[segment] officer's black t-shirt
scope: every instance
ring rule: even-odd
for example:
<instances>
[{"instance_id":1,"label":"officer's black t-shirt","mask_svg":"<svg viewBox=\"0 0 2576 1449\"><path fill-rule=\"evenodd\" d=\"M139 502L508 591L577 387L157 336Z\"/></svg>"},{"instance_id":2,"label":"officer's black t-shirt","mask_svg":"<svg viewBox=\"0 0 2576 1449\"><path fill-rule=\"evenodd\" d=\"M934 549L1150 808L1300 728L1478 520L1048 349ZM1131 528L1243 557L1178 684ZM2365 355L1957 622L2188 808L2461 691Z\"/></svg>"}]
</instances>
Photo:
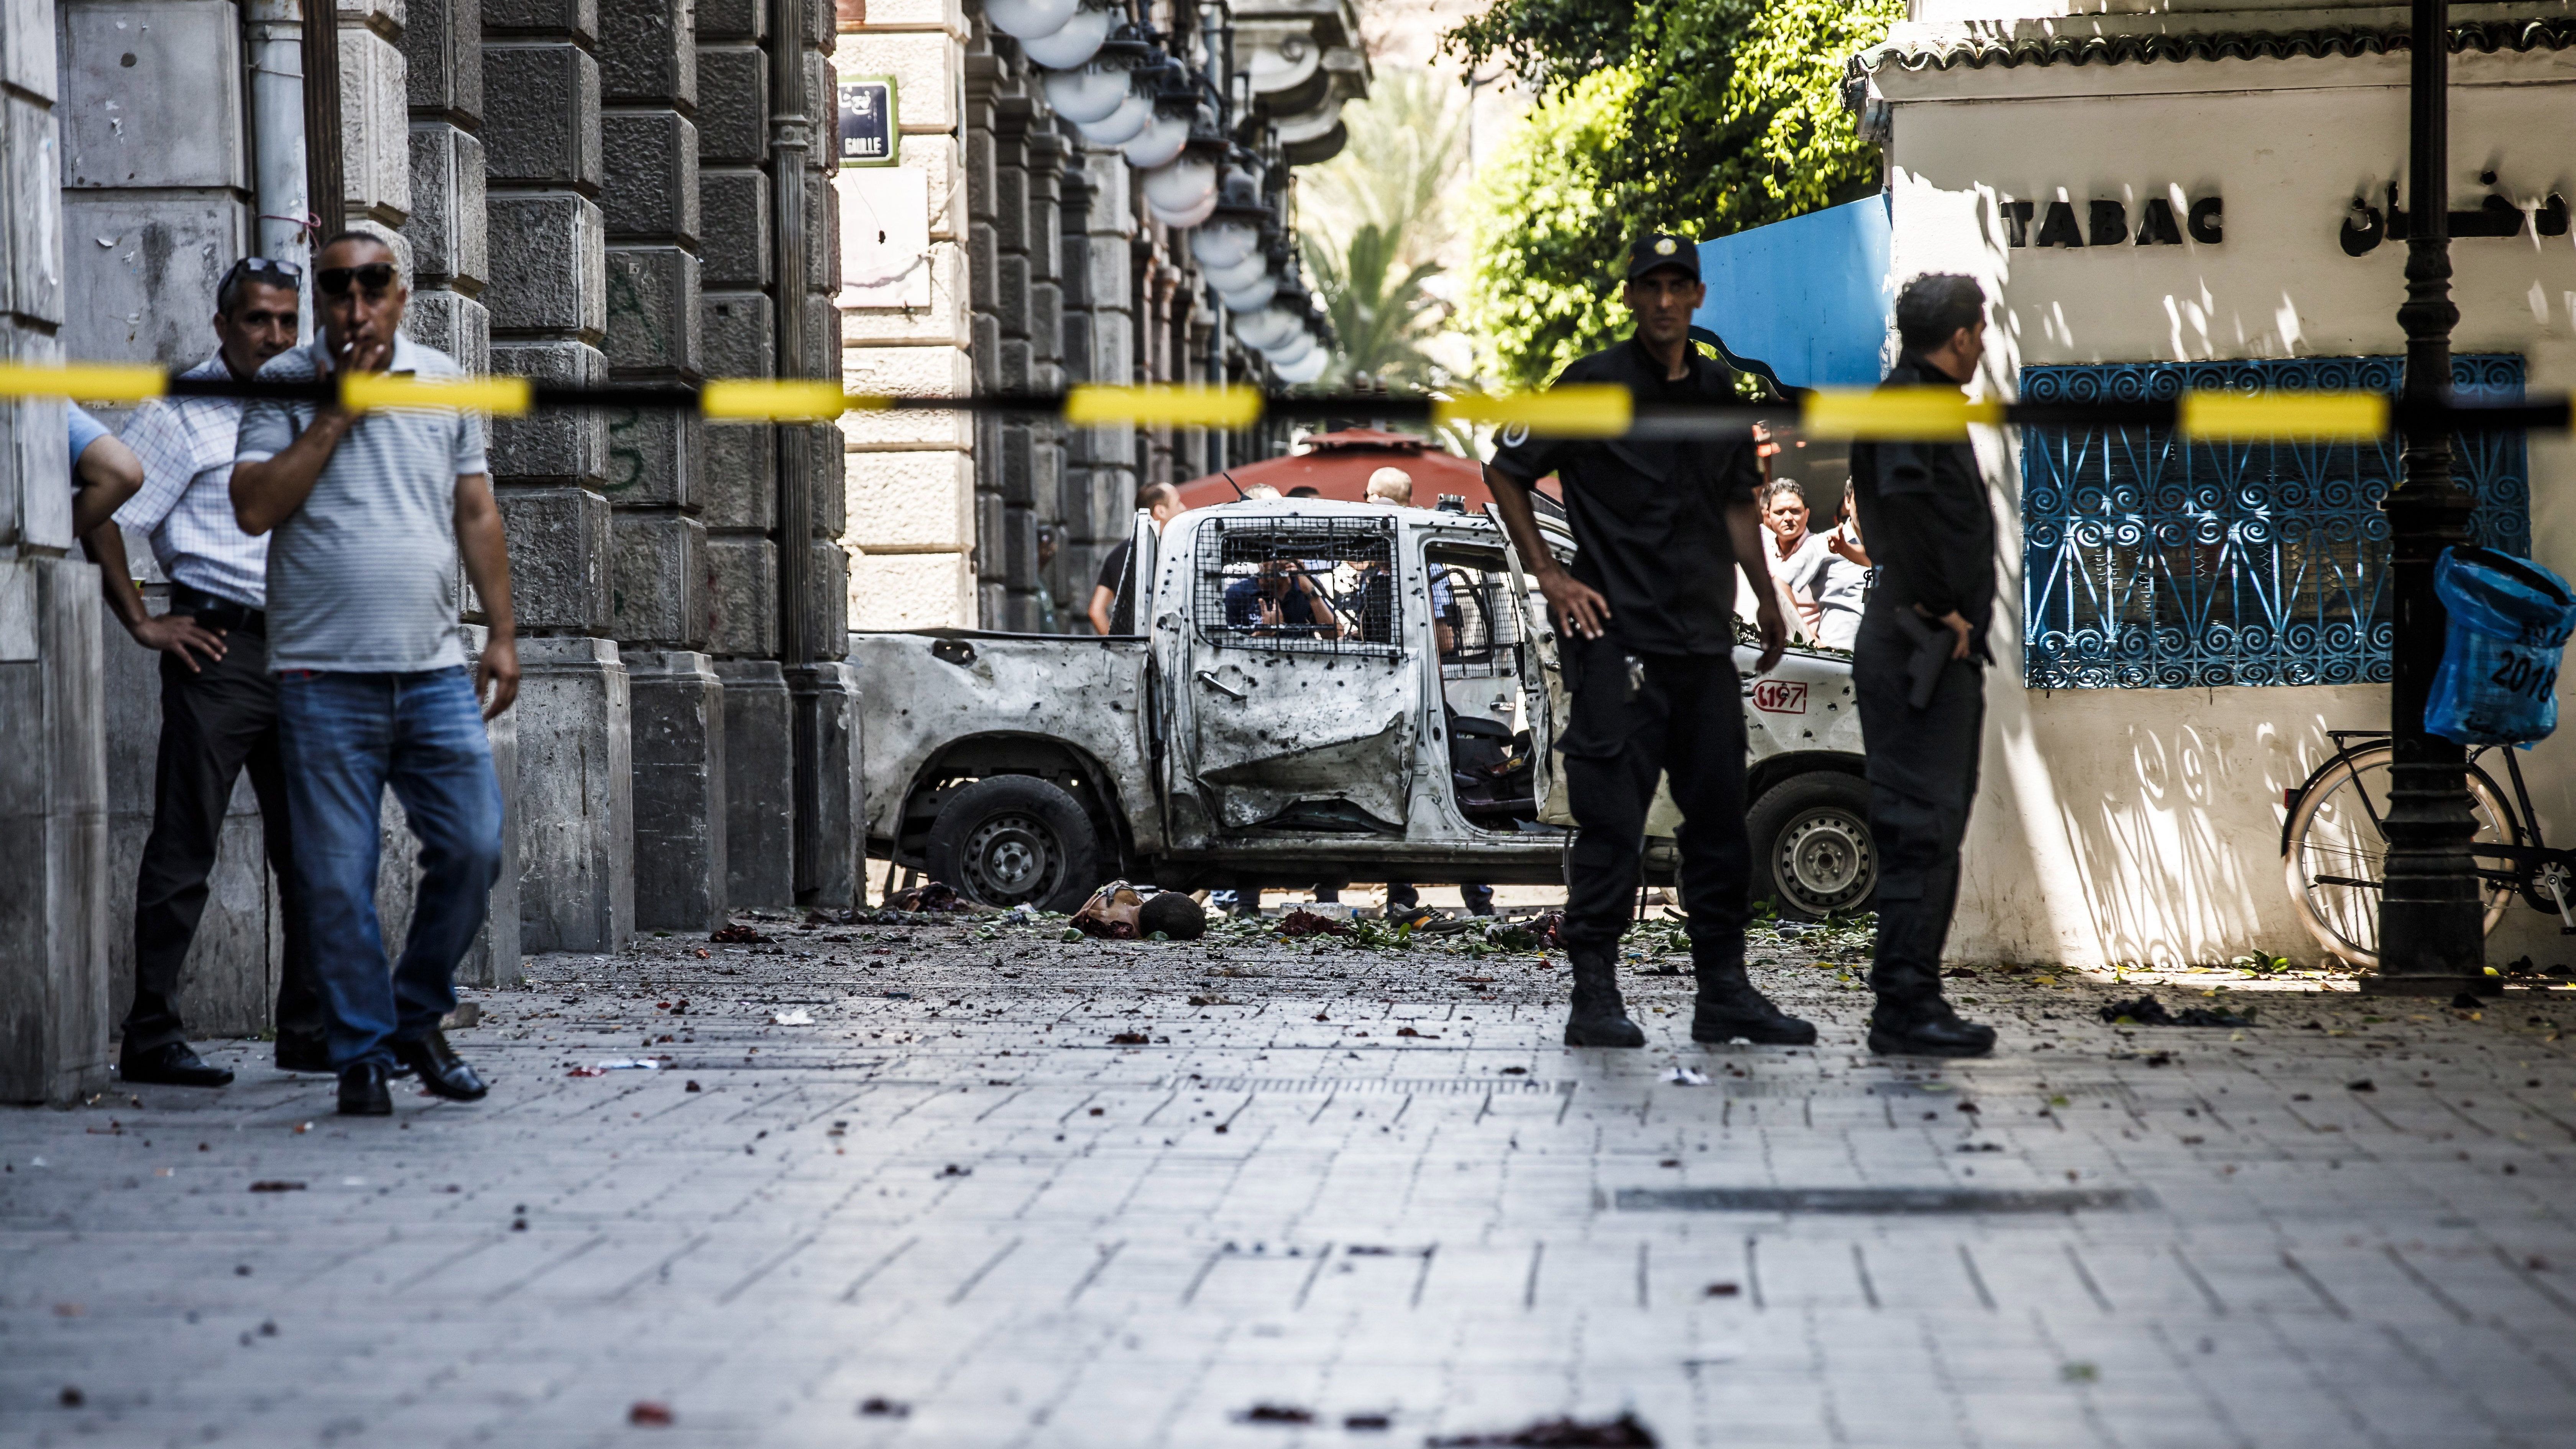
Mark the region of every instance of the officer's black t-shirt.
<instances>
[{"instance_id":1,"label":"officer's black t-shirt","mask_svg":"<svg viewBox=\"0 0 2576 1449\"><path fill-rule=\"evenodd\" d=\"M1751 500L1761 475L1751 432L1718 440L1589 440L1534 438L1512 428L1491 462L1497 470L1526 484L1556 472L1579 551L1570 572L1609 599L1609 636L1630 652L1652 654L1726 654L1734 647L1734 582L1738 565L1724 515L1729 503ZM1688 377L1668 380L1664 367L1634 338L1574 361L1557 382L1626 384L1639 405L1734 401L1726 369L1691 352Z\"/></svg>"}]
</instances>

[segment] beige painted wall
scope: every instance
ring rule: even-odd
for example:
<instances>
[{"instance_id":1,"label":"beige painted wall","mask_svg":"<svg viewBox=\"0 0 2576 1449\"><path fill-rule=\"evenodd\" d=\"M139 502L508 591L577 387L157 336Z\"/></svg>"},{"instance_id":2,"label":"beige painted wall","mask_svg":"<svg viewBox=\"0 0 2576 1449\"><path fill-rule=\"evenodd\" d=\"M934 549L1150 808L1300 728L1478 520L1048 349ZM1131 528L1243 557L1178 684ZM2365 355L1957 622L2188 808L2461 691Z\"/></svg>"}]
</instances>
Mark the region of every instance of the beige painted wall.
<instances>
[{"instance_id":1,"label":"beige painted wall","mask_svg":"<svg viewBox=\"0 0 2576 1449\"><path fill-rule=\"evenodd\" d=\"M2336 241L2348 200L2360 189L2379 199L2406 159L2405 58L2243 61L1878 73L1893 110L1894 270L1971 272L1996 296L1986 389L2003 389L2020 364L2401 353L2402 244L2350 259ZM2311 961L2317 952L2291 916L2276 847L2282 796L2323 753L2325 728L2385 724L2384 688L2027 691L2020 683L2018 467L2011 438L1978 440L1998 507L2006 606L1999 611L1985 763L1953 956L2083 962L2222 960L2258 945ZM2576 54L2455 57L2451 205L2475 206L2482 166L2499 171L2498 190L2527 205L2556 190L2576 198L2576 151L2565 144L2576 108ZM2536 239L2527 225L2521 238L2455 242L2456 349L2524 353L2533 391L2576 388L2576 238ZM2225 196L2226 236L2220 245L2068 251L2006 248L1996 199L2123 197L2131 210L2170 189ZM2531 441L2532 525L2537 561L2576 576L2576 460L2564 435ZM2546 827L2576 842L2576 726L2526 757ZM2491 959L2576 960L2551 919L2517 908L2490 943Z\"/></svg>"}]
</instances>

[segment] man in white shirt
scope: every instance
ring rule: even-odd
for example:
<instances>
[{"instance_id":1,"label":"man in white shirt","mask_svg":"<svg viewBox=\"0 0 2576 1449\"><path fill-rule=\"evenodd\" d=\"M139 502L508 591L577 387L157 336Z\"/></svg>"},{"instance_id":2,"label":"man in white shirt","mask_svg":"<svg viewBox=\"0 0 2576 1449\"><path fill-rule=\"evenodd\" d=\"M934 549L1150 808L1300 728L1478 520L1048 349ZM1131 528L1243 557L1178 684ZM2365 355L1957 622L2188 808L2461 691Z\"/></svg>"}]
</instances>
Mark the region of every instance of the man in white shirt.
<instances>
[{"instance_id":1,"label":"man in white shirt","mask_svg":"<svg viewBox=\"0 0 2576 1449\"><path fill-rule=\"evenodd\" d=\"M182 967L206 906L209 878L236 779L247 768L261 810L266 853L282 894L283 973L276 1005L276 1064L285 1070L328 1071L323 1017L293 861L279 733L277 680L267 669L265 594L266 540L244 534L234 517L230 492L241 399L175 396L146 403L131 419L123 439L142 463L139 487L82 540L100 566L108 607L139 645L160 652L162 724L156 759L154 824L142 851L135 906L136 988L121 1030L120 1072L125 1081L213 1087L227 1084L233 1074L203 1062L190 1047L174 1000ZM226 273L217 289L216 353L183 376L249 378L298 340L301 271L290 263L246 257ZM151 615L132 577L119 525L147 536L171 591L168 612Z\"/></svg>"},{"instance_id":2,"label":"man in white shirt","mask_svg":"<svg viewBox=\"0 0 2576 1449\"><path fill-rule=\"evenodd\" d=\"M1841 532L1823 536L1809 531L1810 505L1800 484L1782 481L1766 488L1762 501L1764 523L1772 535L1771 574L1800 619L1800 632L1811 642L1842 649L1851 648L1858 629L1860 603L1866 587L1866 567L1852 562L1845 549L1834 546Z\"/></svg>"}]
</instances>

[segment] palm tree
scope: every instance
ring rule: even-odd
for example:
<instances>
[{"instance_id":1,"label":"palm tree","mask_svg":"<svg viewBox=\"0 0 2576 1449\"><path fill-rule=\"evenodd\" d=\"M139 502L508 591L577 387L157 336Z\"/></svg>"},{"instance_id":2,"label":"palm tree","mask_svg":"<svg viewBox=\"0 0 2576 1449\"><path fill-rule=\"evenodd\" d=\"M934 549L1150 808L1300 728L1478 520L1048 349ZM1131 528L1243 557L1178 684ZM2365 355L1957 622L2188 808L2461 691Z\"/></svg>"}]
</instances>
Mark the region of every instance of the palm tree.
<instances>
[{"instance_id":1,"label":"palm tree","mask_svg":"<svg viewBox=\"0 0 2576 1449\"><path fill-rule=\"evenodd\" d=\"M1383 383L1423 384L1430 365L1419 345L1446 322L1450 309L1424 289L1424 283L1442 269L1434 262L1419 262L1399 272L1402 236L1367 221L1353 233L1339 256L1318 247L1308 253L1338 344L1335 368L1345 377L1367 373Z\"/></svg>"},{"instance_id":2,"label":"palm tree","mask_svg":"<svg viewBox=\"0 0 2576 1449\"><path fill-rule=\"evenodd\" d=\"M1445 270L1439 257L1455 233L1446 204L1466 160L1464 89L1427 69L1389 70L1366 101L1344 108L1349 141L1340 155L1300 179L1298 201L1306 256L1338 338L1333 380L1366 373L1382 381L1421 385L1438 380L1420 345L1443 330L1453 308L1425 285Z\"/></svg>"}]
</instances>

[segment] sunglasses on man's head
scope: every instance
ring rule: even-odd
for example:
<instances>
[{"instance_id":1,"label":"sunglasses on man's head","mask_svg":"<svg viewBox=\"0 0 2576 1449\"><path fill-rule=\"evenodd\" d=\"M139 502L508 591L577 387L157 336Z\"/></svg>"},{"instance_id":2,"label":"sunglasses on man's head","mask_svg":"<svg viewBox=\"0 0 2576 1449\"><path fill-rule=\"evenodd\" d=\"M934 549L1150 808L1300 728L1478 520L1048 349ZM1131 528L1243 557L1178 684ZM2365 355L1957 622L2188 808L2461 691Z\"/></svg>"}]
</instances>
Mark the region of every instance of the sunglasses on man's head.
<instances>
[{"instance_id":1,"label":"sunglasses on man's head","mask_svg":"<svg viewBox=\"0 0 2576 1449\"><path fill-rule=\"evenodd\" d=\"M322 268L316 274L317 285L322 295L334 297L347 295L353 283L362 288L370 300L382 298L395 282L396 270L391 263L374 263L351 267Z\"/></svg>"},{"instance_id":2,"label":"sunglasses on man's head","mask_svg":"<svg viewBox=\"0 0 2576 1449\"><path fill-rule=\"evenodd\" d=\"M236 261L219 284L219 292L228 287L235 278L246 275L266 285L298 286L303 275L302 267L293 262L250 255Z\"/></svg>"}]
</instances>

